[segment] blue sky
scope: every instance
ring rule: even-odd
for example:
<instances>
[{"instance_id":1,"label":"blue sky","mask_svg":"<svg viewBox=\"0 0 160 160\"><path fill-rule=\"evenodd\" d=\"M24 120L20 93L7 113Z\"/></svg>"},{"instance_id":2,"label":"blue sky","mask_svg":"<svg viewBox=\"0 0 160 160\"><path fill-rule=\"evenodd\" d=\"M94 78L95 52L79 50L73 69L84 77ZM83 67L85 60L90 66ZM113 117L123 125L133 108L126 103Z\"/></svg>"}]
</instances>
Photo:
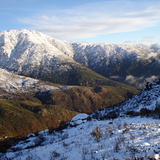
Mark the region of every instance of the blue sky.
<instances>
[{"instance_id":1,"label":"blue sky","mask_svg":"<svg viewBox=\"0 0 160 160\"><path fill-rule=\"evenodd\" d=\"M1 22L0 27L0 31L6 30L17 29L25 29L36 30L44 33L58 39L73 42L82 41L98 43L140 43L144 42L155 43L160 43L160 0L1 0L0 5L0 16Z\"/></svg>"}]
</instances>

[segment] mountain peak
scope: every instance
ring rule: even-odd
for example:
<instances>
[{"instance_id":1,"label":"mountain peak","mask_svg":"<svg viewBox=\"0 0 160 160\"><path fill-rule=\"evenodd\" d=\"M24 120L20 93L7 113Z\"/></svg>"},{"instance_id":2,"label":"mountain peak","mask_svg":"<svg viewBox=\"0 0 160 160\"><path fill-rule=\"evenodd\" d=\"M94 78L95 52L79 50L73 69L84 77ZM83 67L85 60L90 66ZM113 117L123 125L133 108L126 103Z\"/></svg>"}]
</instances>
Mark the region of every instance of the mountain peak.
<instances>
[{"instance_id":1,"label":"mountain peak","mask_svg":"<svg viewBox=\"0 0 160 160\"><path fill-rule=\"evenodd\" d=\"M52 39L52 38L40 32L33 30L22 29L20 30L12 30L0 32L0 37L2 36L7 40L12 39L16 39L18 41L23 41L21 40L25 41L23 40L31 41L35 43L45 43L47 42L43 40L46 39Z\"/></svg>"}]
</instances>

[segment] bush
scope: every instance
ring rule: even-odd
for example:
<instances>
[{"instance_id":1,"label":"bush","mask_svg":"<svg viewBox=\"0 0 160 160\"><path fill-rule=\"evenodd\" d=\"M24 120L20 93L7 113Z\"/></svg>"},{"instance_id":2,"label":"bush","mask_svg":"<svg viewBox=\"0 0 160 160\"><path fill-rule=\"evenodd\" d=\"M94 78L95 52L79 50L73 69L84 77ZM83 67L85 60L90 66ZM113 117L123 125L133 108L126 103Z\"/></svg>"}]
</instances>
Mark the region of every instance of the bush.
<instances>
[{"instance_id":1,"label":"bush","mask_svg":"<svg viewBox=\"0 0 160 160\"><path fill-rule=\"evenodd\" d=\"M100 127L99 129L99 127L95 127L97 128L93 130L91 134L91 135L95 137L97 142L99 142L101 137Z\"/></svg>"},{"instance_id":2,"label":"bush","mask_svg":"<svg viewBox=\"0 0 160 160\"><path fill-rule=\"evenodd\" d=\"M97 87L94 88L94 92L97 93L101 92L102 91L102 87L97 86Z\"/></svg>"}]
</instances>

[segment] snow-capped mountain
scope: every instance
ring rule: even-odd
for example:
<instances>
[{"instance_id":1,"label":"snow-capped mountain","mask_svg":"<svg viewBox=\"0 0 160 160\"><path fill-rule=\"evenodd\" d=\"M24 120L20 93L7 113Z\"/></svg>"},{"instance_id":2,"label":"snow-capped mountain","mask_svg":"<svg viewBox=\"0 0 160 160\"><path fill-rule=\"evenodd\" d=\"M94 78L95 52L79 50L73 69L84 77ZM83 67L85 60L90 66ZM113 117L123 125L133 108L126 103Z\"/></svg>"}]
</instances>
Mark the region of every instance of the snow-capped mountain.
<instances>
[{"instance_id":1,"label":"snow-capped mountain","mask_svg":"<svg viewBox=\"0 0 160 160\"><path fill-rule=\"evenodd\" d=\"M74 83L81 76L84 71L88 73L88 69L89 68L104 76L111 79L123 82L140 87L143 85L145 80L149 80L157 78L159 76L160 60L160 44L145 45L147 44L135 45L130 45L124 44L120 45L112 44L102 44L80 43L71 43L58 40L36 31L31 30L12 30L0 32L0 67L17 73L23 75L50 81L58 83L69 84L79 84L83 82ZM75 77L75 79L71 81L72 78ZM79 71L81 72L79 76ZM88 67L87 69L84 66ZM87 83L83 83L85 85Z\"/></svg>"},{"instance_id":2,"label":"snow-capped mountain","mask_svg":"<svg viewBox=\"0 0 160 160\"><path fill-rule=\"evenodd\" d=\"M151 83L147 83L145 89L141 90L137 95L133 96L136 92L132 87L107 79L106 77L140 87L144 86L144 81L146 81L159 78L160 58L160 44L149 44L129 45L78 43L71 43L58 40L36 31L22 30L12 30L0 32L0 129L3 141L13 137L19 135L21 137L31 132L28 136L8 149L7 153L1 153L1 147L5 150L8 143L0 143L0 159L27 160L31 159L40 160L62 159L71 160L94 159L101 160L105 160L143 159L160 159L160 119L160 81ZM57 84L47 83L41 80L71 85L73 86L62 86ZM62 127L63 122L67 122L62 130L51 132L55 128ZM78 87L72 85L88 85L87 87ZM122 102L126 97L133 97ZM87 112L78 115L78 112ZM96 85L108 85L106 86L94 86ZM43 130L49 127L51 130ZM114 107L105 108L109 105ZM103 110L97 110L97 109L107 108ZM69 122L68 122L73 116L73 119ZM119 104L114 106L111 104ZM90 113L96 110L94 113Z\"/></svg>"},{"instance_id":3,"label":"snow-capped mountain","mask_svg":"<svg viewBox=\"0 0 160 160\"><path fill-rule=\"evenodd\" d=\"M67 127L60 131L55 131L50 134L48 130L43 131L39 132L37 137L35 134L29 134L26 139L13 146L9 149L7 153L1 154L1 159L11 159L15 160L19 159L23 160L30 159L48 160L53 159L80 160L85 159L89 160L94 159L100 160L105 159L109 160L140 159L153 159L157 160L160 159L160 118L160 80L155 83L151 83L147 84L145 89L131 99L128 100L118 106L94 113L90 115L84 114L80 114L76 116L69 122ZM111 116L109 117L111 109L114 113L119 113L117 117ZM137 113L134 116L131 112Z\"/></svg>"}]
</instances>

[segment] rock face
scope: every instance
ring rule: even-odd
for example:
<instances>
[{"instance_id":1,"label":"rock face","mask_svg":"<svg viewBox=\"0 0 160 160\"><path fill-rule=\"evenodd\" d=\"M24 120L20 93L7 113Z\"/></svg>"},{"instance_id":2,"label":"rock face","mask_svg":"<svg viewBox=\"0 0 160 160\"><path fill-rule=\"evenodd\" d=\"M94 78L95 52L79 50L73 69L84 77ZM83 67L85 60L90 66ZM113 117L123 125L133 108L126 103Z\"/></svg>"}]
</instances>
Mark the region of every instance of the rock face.
<instances>
[{"instance_id":1,"label":"rock face","mask_svg":"<svg viewBox=\"0 0 160 160\"><path fill-rule=\"evenodd\" d=\"M42 33L36 31L22 30L12 30L10 31L6 31L0 32L0 67L8 70L9 71L13 71L19 74L53 82L57 83L79 85L84 85L100 83L101 84L107 83L101 80L105 78L97 77L96 72L102 75L108 78L139 87L143 86L146 79L149 80L157 78L159 75L158 69L160 68L160 44L147 45L129 45L101 44L79 43L70 43L61 41L48 36ZM86 79L85 75L93 78ZM94 72L90 70L96 71Z\"/></svg>"}]
</instances>

